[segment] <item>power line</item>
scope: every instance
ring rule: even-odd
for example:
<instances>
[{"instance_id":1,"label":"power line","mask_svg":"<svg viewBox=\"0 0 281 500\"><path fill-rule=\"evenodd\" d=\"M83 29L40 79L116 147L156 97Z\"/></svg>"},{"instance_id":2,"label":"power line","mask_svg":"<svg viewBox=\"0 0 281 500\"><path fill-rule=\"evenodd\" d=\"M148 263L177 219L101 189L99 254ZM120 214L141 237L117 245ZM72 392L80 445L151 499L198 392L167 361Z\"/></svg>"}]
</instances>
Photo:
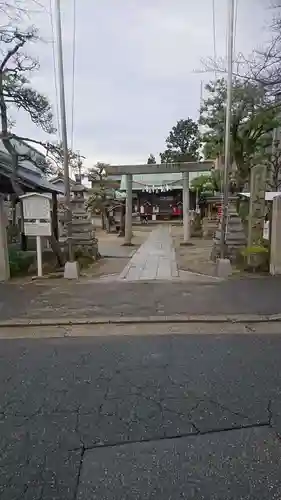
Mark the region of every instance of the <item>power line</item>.
<instances>
[{"instance_id":1,"label":"power line","mask_svg":"<svg viewBox=\"0 0 281 500\"><path fill-rule=\"evenodd\" d=\"M217 55L216 36L216 15L215 4L215 0L212 0L212 9L213 27L213 52L215 67L215 77L217 80L217 73L216 69L217 61Z\"/></svg>"},{"instance_id":2,"label":"power line","mask_svg":"<svg viewBox=\"0 0 281 500\"><path fill-rule=\"evenodd\" d=\"M238 9L238 4L239 0L235 0L235 6L234 23L234 35L233 48L234 58L236 54L236 45L237 27Z\"/></svg>"},{"instance_id":3,"label":"power line","mask_svg":"<svg viewBox=\"0 0 281 500\"><path fill-rule=\"evenodd\" d=\"M57 129L59 137L60 142L61 140L61 133L60 120L59 113L58 94L57 73L56 61L55 42L55 35L54 26L53 15L52 4L52 0L49 0L49 10L51 26L52 34L52 49L53 71L54 77L55 99L56 111L57 125Z\"/></svg>"},{"instance_id":4,"label":"power line","mask_svg":"<svg viewBox=\"0 0 281 500\"><path fill-rule=\"evenodd\" d=\"M75 80L76 58L76 0L73 0L73 44L72 65L72 88L71 119L71 149L73 149L74 137L74 125L75 103Z\"/></svg>"}]
</instances>

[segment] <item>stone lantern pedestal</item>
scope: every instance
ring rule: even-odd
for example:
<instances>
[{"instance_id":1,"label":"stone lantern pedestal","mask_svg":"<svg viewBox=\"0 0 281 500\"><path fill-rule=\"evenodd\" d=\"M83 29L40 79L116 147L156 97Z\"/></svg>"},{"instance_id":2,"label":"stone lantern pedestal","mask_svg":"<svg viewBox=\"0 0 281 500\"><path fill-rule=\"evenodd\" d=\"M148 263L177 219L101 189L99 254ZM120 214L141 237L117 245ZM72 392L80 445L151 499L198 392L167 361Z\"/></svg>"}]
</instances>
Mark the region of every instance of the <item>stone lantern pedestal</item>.
<instances>
[{"instance_id":1,"label":"stone lantern pedestal","mask_svg":"<svg viewBox=\"0 0 281 500\"><path fill-rule=\"evenodd\" d=\"M76 182L72 187L71 191L72 193L71 203L72 217L72 239L75 253L81 252L81 256L88 256L94 259L97 259L99 255L98 248L98 241L95 235L95 230L89 215L85 208L85 193L88 189L79 182Z\"/></svg>"},{"instance_id":2,"label":"stone lantern pedestal","mask_svg":"<svg viewBox=\"0 0 281 500\"><path fill-rule=\"evenodd\" d=\"M245 248L246 244L246 237L242 223L236 209L236 205L237 197L230 197L229 202L229 206L227 222L225 242L226 248L225 256L231 261L229 262L235 262L241 251ZM221 225L221 221L220 220L218 228L215 233L213 241L213 245L211 255L211 260L216 261L220 256Z\"/></svg>"}]
</instances>

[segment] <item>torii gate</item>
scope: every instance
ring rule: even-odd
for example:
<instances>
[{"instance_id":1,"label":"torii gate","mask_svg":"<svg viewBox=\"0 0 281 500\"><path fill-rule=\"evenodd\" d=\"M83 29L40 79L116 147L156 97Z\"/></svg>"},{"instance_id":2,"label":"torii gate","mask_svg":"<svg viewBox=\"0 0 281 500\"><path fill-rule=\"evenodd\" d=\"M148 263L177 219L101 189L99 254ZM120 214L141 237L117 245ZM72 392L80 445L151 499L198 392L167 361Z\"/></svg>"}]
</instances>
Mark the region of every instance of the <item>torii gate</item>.
<instances>
[{"instance_id":1,"label":"torii gate","mask_svg":"<svg viewBox=\"0 0 281 500\"><path fill-rule=\"evenodd\" d=\"M125 225L125 234L124 245L131 245L132 235L132 185L133 175L140 174L175 173L182 173L183 185L183 216L184 238L184 244L188 245L190 242L190 232L189 209L190 205L189 194L189 172L197 172L199 173L214 168L214 162L210 161L205 161L201 162L186 162L153 164L133 165L111 165L106 167L107 174L112 175L126 175L126 202Z\"/></svg>"}]
</instances>

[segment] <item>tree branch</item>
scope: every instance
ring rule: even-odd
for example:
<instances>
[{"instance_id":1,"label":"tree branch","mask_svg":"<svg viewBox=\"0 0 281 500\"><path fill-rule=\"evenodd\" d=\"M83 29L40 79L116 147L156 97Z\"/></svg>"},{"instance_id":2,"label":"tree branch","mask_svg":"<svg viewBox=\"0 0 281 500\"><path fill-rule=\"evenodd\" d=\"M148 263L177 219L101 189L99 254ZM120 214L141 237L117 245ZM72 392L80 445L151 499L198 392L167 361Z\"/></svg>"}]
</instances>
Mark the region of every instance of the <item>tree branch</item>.
<instances>
[{"instance_id":1,"label":"tree branch","mask_svg":"<svg viewBox=\"0 0 281 500\"><path fill-rule=\"evenodd\" d=\"M4 69L9 60L16 54L19 49L23 47L26 42L26 40L22 40L24 39L21 40L16 44L14 48L8 51L8 52L4 58L0 66L0 70L2 73Z\"/></svg>"}]
</instances>

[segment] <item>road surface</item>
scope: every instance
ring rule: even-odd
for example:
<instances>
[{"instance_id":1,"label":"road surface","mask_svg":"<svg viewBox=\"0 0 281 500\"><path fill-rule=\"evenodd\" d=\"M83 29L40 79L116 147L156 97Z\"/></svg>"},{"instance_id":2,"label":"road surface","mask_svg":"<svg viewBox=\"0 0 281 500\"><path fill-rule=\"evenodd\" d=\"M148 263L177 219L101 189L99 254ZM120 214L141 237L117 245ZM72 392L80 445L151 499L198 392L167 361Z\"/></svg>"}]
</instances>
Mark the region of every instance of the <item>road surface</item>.
<instances>
[{"instance_id":1,"label":"road surface","mask_svg":"<svg viewBox=\"0 0 281 500\"><path fill-rule=\"evenodd\" d=\"M125 334L108 335L93 331L93 335L64 338L0 339L0 437L1 451L0 500L70 500L179 499L234 500L281 499L281 365L280 360L281 336L275 323L274 333L259 334L254 332L240 334L212 326L207 334L192 334L192 325L176 334L176 329L164 333L164 326L153 326L151 332L132 329L133 336L126 330Z\"/></svg>"}]
</instances>

